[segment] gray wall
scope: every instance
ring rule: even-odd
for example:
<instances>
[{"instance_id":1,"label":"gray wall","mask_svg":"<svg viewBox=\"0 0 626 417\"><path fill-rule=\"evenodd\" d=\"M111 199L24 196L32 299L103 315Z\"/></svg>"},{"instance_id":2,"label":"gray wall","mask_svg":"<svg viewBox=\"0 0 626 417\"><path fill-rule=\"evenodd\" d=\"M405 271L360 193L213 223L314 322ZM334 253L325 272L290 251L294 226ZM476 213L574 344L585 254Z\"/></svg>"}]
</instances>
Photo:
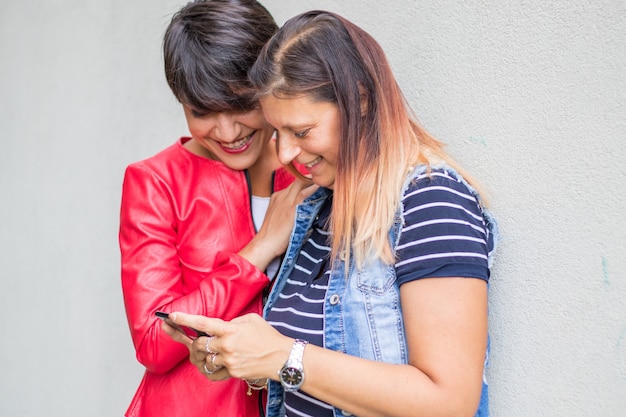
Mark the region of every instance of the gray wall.
<instances>
[{"instance_id":1,"label":"gray wall","mask_svg":"<svg viewBox=\"0 0 626 417\"><path fill-rule=\"evenodd\" d=\"M625 416L626 404L626 186L626 2L616 0L555 2L477 1L301 1L265 0L280 23L297 12L318 7L339 12L364 27L383 44L408 99L425 126L450 145L448 149L487 186L504 236L492 277L490 313L493 349L489 379L492 385L492 414L496 417L560 416ZM182 113L163 80L160 50L161 37L169 18L183 0L51 0L1 1L0 6L0 293L0 416L122 416L143 373L135 358L124 316L120 289L117 220L123 169L128 163L151 155L187 132Z\"/></svg>"}]
</instances>

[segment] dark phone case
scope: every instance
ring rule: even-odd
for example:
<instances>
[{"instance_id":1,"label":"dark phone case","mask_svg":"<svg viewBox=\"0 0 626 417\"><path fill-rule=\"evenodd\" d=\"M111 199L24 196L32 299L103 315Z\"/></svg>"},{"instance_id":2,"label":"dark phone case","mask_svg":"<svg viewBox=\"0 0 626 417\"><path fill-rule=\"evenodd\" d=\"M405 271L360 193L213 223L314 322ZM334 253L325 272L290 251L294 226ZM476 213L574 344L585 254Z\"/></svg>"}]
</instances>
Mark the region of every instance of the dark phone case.
<instances>
[{"instance_id":1,"label":"dark phone case","mask_svg":"<svg viewBox=\"0 0 626 417\"><path fill-rule=\"evenodd\" d=\"M189 336L189 332L186 332L182 329L185 328L189 329L192 333L195 333L196 337L206 336L210 336L208 334L202 331L199 331L195 329L189 327L183 326L176 324L170 320L169 319L169 314L161 311L156 311L155 314L158 317L167 322L167 324L181 332Z\"/></svg>"}]
</instances>

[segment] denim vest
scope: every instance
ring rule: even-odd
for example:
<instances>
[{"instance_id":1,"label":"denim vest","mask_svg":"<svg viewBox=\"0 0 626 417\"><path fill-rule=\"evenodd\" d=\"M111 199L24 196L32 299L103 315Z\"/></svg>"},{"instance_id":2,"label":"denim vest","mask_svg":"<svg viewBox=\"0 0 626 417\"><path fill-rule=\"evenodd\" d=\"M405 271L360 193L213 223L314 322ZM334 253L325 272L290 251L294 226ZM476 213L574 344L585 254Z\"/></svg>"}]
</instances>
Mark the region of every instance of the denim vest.
<instances>
[{"instance_id":1,"label":"denim vest","mask_svg":"<svg viewBox=\"0 0 626 417\"><path fill-rule=\"evenodd\" d=\"M331 273L324 306L324 343L326 348L351 355L382 362L398 364L408 364L408 354L400 300L400 291L397 283L394 265L388 265L379 260L375 260L363 270L356 270L351 264L347 280L345 276L345 264L339 261ZM302 245L310 235L310 228L324 202L330 193L328 189L320 188L317 192L307 199L297 208L295 226L292 232L290 242L277 278L264 309L265 316L274 304L294 266L298 254ZM285 417L282 386L278 382L269 380L267 417ZM483 377L481 401L475 417L489 417L489 412L486 381ZM401 208L388 235L395 248L403 222ZM496 241L497 226L495 222L488 212L484 211L486 225ZM425 172L426 166L420 166L410 174L404 186L403 191L407 188L411 180ZM348 412L335 408L334 417L351 416ZM451 168L437 165L435 168L445 167L452 176L464 180ZM485 360L486 369L489 349L488 345Z\"/></svg>"}]
</instances>

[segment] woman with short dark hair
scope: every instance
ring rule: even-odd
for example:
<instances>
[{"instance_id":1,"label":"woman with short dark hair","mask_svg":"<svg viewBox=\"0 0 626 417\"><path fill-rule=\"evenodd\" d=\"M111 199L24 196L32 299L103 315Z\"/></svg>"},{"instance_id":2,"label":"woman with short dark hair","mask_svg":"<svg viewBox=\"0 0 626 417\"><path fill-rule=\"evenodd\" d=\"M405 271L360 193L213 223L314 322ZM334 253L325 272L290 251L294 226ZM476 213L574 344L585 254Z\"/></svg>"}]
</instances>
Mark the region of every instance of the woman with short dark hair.
<instances>
[{"instance_id":1,"label":"woman with short dark hair","mask_svg":"<svg viewBox=\"0 0 626 417\"><path fill-rule=\"evenodd\" d=\"M293 183L293 176L282 167L277 158L272 126L265 121L248 78L248 71L265 43L277 29L274 19L261 4L253 0L212 0L189 2L173 16L165 34L163 45L166 78L174 94L182 105L190 134L152 157L128 166L124 177L119 234L124 302L137 358L147 369L127 412L127 417L168 417L259 416L262 397L242 380L211 381L198 374L189 362L187 350L164 333L155 312L182 311L227 319L251 312L261 313L263 292L276 272L279 258L286 248L296 200L304 183Z\"/></svg>"}]
</instances>

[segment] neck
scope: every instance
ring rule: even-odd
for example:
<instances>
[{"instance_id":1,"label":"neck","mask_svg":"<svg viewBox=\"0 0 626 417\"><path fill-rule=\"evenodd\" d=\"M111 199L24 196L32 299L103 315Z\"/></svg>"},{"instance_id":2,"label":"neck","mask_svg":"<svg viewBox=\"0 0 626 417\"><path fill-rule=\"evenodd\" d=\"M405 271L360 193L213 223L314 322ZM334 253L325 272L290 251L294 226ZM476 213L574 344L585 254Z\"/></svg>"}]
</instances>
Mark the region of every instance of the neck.
<instances>
[{"instance_id":1,"label":"neck","mask_svg":"<svg viewBox=\"0 0 626 417\"><path fill-rule=\"evenodd\" d=\"M252 195L263 197L268 197L271 195L273 187L272 180L272 173L281 166L277 157L275 141L269 141L264 151L255 164L248 168L251 184Z\"/></svg>"}]
</instances>

